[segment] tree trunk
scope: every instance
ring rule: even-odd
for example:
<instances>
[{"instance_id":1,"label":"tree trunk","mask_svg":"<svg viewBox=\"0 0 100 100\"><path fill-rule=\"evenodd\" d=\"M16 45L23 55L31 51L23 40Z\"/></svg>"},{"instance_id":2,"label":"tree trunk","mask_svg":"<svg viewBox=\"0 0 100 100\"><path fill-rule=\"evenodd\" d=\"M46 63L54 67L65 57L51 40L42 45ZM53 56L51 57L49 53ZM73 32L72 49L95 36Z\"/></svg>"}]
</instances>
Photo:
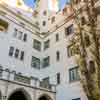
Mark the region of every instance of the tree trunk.
<instances>
[{"instance_id":1,"label":"tree trunk","mask_svg":"<svg viewBox=\"0 0 100 100\"><path fill-rule=\"evenodd\" d=\"M88 99L89 100L100 100L100 57L99 46L99 42L96 32L97 34L95 27L96 29L97 16L96 16L94 8L95 0L84 0L85 3L87 8L87 13L89 20L91 31L88 33L91 33L93 42L94 44L94 48L93 48L95 52L95 55L94 55L96 59L95 61L97 65L96 72L97 73L92 73L88 71L86 57L87 56L86 51L87 53L85 46L84 41L85 43L84 38L83 33L82 33L84 29L82 25L81 26L79 21L78 24L76 21L76 23L78 26L80 37L81 42L80 40L81 53L80 57L81 61L80 64L81 62L80 67L80 72L81 82L84 90ZM78 17L78 15L75 15L76 20ZM88 4L90 1L90 7ZM93 76L97 76L95 77L93 79ZM71 3L74 5L74 2ZM81 12L80 13L81 15Z\"/></svg>"},{"instance_id":2,"label":"tree trunk","mask_svg":"<svg viewBox=\"0 0 100 100\"><path fill-rule=\"evenodd\" d=\"M81 49L80 47L81 52L80 59L82 59L82 61L80 65L81 69L80 67L80 71L81 75L80 74L81 78L81 82L84 90L88 99L89 100L95 100L93 97L92 93L93 89L92 91L93 85L91 84L92 82L90 75L90 74L87 68L86 55L86 51L83 37L82 31L79 23L78 25L80 36L80 41L81 39L80 44Z\"/></svg>"}]
</instances>

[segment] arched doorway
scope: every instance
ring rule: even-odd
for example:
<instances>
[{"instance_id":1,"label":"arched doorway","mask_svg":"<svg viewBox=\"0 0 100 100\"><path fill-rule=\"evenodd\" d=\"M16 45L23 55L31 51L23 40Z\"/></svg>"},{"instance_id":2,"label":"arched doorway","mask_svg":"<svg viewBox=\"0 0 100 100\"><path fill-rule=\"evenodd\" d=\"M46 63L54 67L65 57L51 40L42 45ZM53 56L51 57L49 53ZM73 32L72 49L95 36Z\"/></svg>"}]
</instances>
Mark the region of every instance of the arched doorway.
<instances>
[{"instance_id":1,"label":"arched doorway","mask_svg":"<svg viewBox=\"0 0 100 100\"><path fill-rule=\"evenodd\" d=\"M24 91L19 90L17 91L16 91L13 93L11 95L8 99L9 100L31 100Z\"/></svg>"},{"instance_id":2,"label":"arched doorway","mask_svg":"<svg viewBox=\"0 0 100 100\"><path fill-rule=\"evenodd\" d=\"M47 95L43 95L37 100L53 100Z\"/></svg>"}]
</instances>

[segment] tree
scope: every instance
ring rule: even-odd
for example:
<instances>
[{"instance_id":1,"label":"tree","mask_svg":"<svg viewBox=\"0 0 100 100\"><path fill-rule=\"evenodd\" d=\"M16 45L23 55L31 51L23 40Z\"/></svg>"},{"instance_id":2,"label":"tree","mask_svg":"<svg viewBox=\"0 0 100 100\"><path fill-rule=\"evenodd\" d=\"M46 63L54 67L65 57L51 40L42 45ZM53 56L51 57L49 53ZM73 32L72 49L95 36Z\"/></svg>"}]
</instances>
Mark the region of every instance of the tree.
<instances>
[{"instance_id":1,"label":"tree","mask_svg":"<svg viewBox=\"0 0 100 100\"><path fill-rule=\"evenodd\" d=\"M80 57L78 61L80 66L79 70L80 74L81 81L84 91L85 92L88 99L89 100L100 100L100 42L100 29L99 31L100 27L98 24L98 17L100 13L96 6L96 3L100 3L100 1L98 0L71 0L71 2L74 12L75 24L77 27L77 33L73 40L71 41L75 43L76 45L79 41L79 45L77 45L80 49ZM92 44L89 47L87 51L85 36L88 35L91 37ZM89 66L88 60L88 56L95 62L94 66L91 60L91 66ZM78 39L75 39L76 35L78 37Z\"/></svg>"}]
</instances>

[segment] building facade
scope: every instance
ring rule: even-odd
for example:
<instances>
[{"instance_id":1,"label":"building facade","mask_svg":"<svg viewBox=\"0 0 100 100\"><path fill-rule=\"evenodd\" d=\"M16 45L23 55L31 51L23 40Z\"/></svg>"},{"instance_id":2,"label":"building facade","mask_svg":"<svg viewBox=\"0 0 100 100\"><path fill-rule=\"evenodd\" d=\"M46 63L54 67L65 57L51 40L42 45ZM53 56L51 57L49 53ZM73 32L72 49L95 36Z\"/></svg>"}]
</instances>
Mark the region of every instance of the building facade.
<instances>
[{"instance_id":1,"label":"building facade","mask_svg":"<svg viewBox=\"0 0 100 100\"><path fill-rule=\"evenodd\" d=\"M73 50L73 46L70 41L74 35L74 23L75 23L73 15L73 11L70 5L66 4L60 11L51 15L48 14L49 11L47 5L47 0L40 0L39 4L38 5L34 10L31 17L29 16L27 11L24 11L18 8L18 9L12 7L8 5L8 4L1 0L0 5L0 100L15 100L19 99L28 100L79 100L87 100L87 98L84 92L81 84L79 80L78 69L77 56L75 52Z\"/></svg>"}]
</instances>

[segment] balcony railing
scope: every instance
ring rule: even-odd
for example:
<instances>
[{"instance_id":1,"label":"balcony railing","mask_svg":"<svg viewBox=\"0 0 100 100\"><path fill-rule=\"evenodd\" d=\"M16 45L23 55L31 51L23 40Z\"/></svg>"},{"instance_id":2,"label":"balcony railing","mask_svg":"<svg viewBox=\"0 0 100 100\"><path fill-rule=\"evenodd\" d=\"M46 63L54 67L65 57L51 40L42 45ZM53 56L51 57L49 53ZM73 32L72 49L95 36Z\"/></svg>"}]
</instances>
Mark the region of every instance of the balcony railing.
<instances>
[{"instance_id":1,"label":"balcony railing","mask_svg":"<svg viewBox=\"0 0 100 100\"><path fill-rule=\"evenodd\" d=\"M42 82L38 79L34 77L30 76L30 77L22 75L23 74L19 74L14 71L10 71L9 69L5 69L5 70L1 68L0 69L0 80L6 81L5 80L12 82L10 83L14 83L15 81L16 84L20 84L19 83L23 85L26 85L31 87L38 88L50 91L55 92L56 92L56 85L53 85Z\"/></svg>"},{"instance_id":2,"label":"balcony railing","mask_svg":"<svg viewBox=\"0 0 100 100\"><path fill-rule=\"evenodd\" d=\"M48 89L52 90L51 89L51 84L46 82L42 82L44 81L40 82L40 87Z\"/></svg>"},{"instance_id":3,"label":"balcony railing","mask_svg":"<svg viewBox=\"0 0 100 100\"><path fill-rule=\"evenodd\" d=\"M14 79L15 81L24 83L29 84L31 83L31 78L17 74L15 74Z\"/></svg>"}]
</instances>

